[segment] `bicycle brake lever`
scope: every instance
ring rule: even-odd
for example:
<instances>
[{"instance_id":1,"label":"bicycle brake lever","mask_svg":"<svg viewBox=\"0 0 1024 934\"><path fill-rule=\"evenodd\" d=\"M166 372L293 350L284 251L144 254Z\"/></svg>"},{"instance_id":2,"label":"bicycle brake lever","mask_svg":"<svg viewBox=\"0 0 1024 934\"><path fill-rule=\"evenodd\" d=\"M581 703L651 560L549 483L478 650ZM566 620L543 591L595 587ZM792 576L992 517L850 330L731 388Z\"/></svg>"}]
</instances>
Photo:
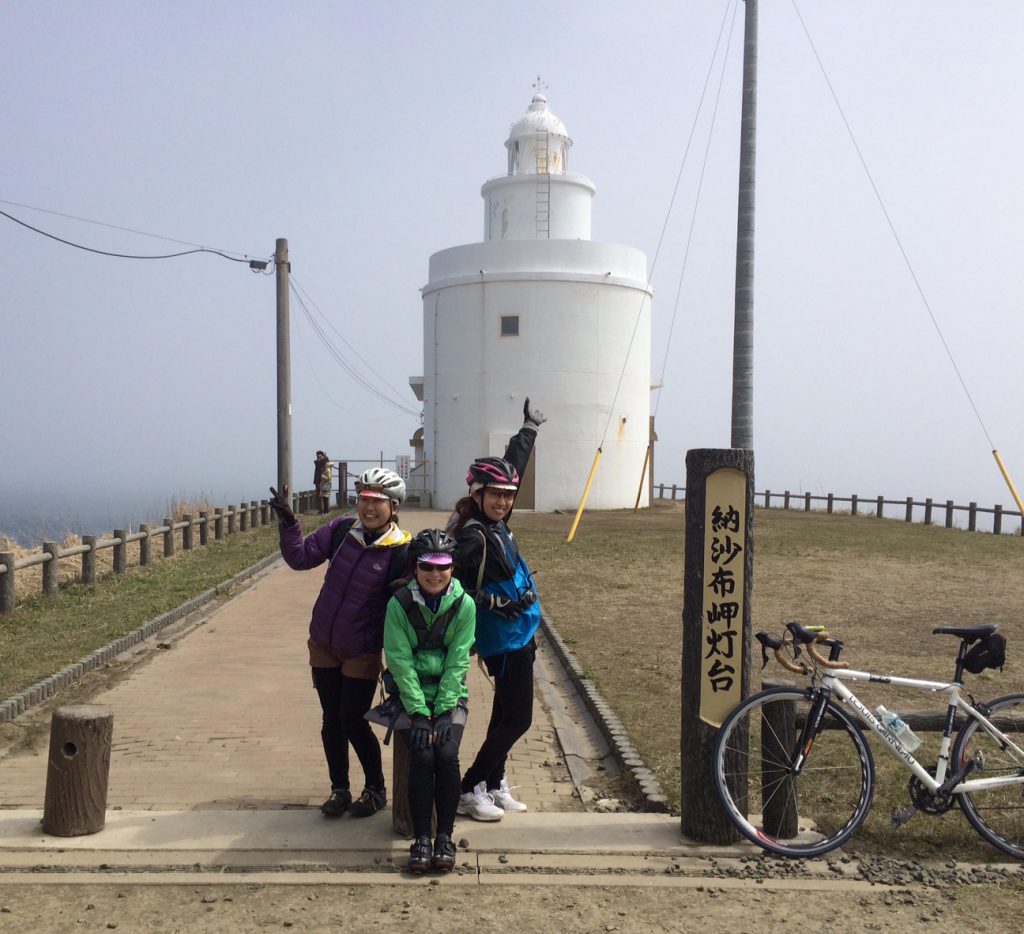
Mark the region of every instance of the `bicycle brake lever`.
<instances>
[{"instance_id":1,"label":"bicycle brake lever","mask_svg":"<svg viewBox=\"0 0 1024 934\"><path fill-rule=\"evenodd\" d=\"M768 664L769 658L766 646L762 642L761 646L762 652L762 671Z\"/></svg>"}]
</instances>

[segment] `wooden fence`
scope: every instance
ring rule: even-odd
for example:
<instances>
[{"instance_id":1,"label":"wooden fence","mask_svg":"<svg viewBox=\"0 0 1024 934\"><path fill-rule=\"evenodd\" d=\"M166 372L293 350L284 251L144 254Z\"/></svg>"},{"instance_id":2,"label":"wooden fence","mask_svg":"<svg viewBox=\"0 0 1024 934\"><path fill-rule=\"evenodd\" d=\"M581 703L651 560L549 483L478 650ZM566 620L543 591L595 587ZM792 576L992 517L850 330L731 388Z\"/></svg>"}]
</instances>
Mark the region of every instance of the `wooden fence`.
<instances>
[{"instance_id":1,"label":"wooden fence","mask_svg":"<svg viewBox=\"0 0 1024 934\"><path fill-rule=\"evenodd\" d=\"M882 496L862 498L856 494L846 497L841 497L834 494L816 495L809 493L774 492L767 490L754 493L755 501L760 500L764 508L801 509L808 512L812 510L812 502L825 503L825 512L832 514L836 508L836 504L849 504L850 515L868 514L872 512L878 518L884 518L884 506L896 506L903 510L904 522L914 522L915 509L921 511L921 522L926 525L936 524L936 515L943 517L945 528L954 528L954 512L967 512L968 531L978 531L978 516L992 515L992 534L1002 534L1004 517L1021 518L1022 514L1017 511L1004 509L1000 504L990 507L980 507L975 501L965 505L958 505L952 500L936 502L931 498L916 501L913 497L897 500L886 499ZM685 500L685 486L661 484L655 486L658 499ZM666 498L666 487L669 494Z\"/></svg>"},{"instance_id":2,"label":"wooden fence","mask_svg":"<svg viewBox=\"0 0 1024 934\"><path fill-rule=\"evenodd\" d=\"M53 541L43 542L41 553L20 559L12 552L0 552L0 615L12 613L16 606L16 571L38 565L42 566L42 593L50 597L58 594L58 562L63 559L81 556L81 583L94 584L97 578L97 553L105 549L113 549L112 571L116 574L124 573L128 566L128 544L139 542L139 565L146 566L152 562L152 540L162 536L163 557L173 557L176 552L179 531L182 551L190 551L196 546L197 530L199 547L207 545L212 535L214 541L224 540L224 536L269 524L271 520L269 501L253 501L232 506L199 512L198 517L186 513L177 523L167 516L161 525L140 524L138 533L116 528L109 539L83 534L81 544L63 548ZM316 494L310 490L294 494L297 513L316 511Z\"/></svg>"}]
</instances>

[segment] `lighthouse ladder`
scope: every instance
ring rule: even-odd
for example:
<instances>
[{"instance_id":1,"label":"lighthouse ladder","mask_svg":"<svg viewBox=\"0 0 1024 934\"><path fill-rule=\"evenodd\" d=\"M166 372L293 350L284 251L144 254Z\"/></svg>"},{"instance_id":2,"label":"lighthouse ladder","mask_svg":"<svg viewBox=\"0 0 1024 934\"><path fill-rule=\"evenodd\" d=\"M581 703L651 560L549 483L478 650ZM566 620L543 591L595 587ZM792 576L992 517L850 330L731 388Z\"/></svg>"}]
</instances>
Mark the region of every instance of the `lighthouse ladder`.
<instances>
[{"instance_id":1,"label":"lighthouse ladder","mask_svg":"<svg viewBox=\"0 0 1024 934\"><path fill-rule=\"evenodd\" d=\"M535 152L537 180L536 191L536 231L537 239L550 239L550 178L548 157L549 149L549 134L538 135Z\"/></svg>"}]
</instances>

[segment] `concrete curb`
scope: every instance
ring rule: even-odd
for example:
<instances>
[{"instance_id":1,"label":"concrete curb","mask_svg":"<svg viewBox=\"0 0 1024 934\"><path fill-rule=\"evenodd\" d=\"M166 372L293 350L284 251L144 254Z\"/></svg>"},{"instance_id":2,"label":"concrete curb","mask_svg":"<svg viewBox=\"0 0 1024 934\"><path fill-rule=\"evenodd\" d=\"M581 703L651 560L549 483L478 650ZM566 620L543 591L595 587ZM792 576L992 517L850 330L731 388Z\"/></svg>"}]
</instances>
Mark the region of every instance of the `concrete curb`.
<instances>
[{"instance_id":1,"label":"concrete curb","mask_svg":"<svg viewBox=\"0 0 1024 934\"><path fill-rule=\"evenodd\" d=\"M205 591L187 602L147 622L140 627L113 641L17 694L0 702L0 723L8 722L52 697L61 690L81 679L84 673L102 665L175 622L207 604L242 581L246 580L277 561L281 560L279 552L270 555L218 585Z\"/></svg>"},{"instance_id":2,"label":"concrete curb","mask_svg":"<svg viewBox=\"0 0 1024 934\"><path fill-rule=\"evenodd\" d=\"M541 627L559 662L569 679L574 685L617 760L624 770L632 774L644 798L645 810L649 812L668 812L668 800L651 770L647 768L638 751L630 741L627 730L601 695L593 682L585 677L582 667L574 655L568 648L548 616L542 610Z\"/></svg>"}]
</instances>

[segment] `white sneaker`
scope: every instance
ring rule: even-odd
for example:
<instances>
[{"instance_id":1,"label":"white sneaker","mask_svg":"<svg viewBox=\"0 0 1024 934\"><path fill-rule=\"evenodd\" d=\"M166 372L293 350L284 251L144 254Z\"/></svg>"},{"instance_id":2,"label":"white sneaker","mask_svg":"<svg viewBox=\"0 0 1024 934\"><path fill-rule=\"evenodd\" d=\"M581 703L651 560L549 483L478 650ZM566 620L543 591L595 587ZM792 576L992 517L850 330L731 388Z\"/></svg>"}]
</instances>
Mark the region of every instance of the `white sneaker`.
<instances>
[{"instance_id":1,"label":"white sneaker","mask_svg":"<svg viewBox=\"0 0 1024 934\"><path fill-rule=\"evenodd\" d=\"M503 778L500 785L499 789L490 793L495 805L506 812L524 812L528 810L528 806L524 803L515 800L511 794L511 789L506 779Z\"/></svg>"},{"instance_id":2,"label":"white sneaker","mask_svg":"<svg viewBox=\"0 0 1024 934\"><path fill-rule=\"evenodd\" d=\"M485 782L479 782L471 792L461 794L457 809L457 813L479 821L500 821L504 815L504 810L496 806L492 795L487 791Z\"/></svg>"}]
</instances>

